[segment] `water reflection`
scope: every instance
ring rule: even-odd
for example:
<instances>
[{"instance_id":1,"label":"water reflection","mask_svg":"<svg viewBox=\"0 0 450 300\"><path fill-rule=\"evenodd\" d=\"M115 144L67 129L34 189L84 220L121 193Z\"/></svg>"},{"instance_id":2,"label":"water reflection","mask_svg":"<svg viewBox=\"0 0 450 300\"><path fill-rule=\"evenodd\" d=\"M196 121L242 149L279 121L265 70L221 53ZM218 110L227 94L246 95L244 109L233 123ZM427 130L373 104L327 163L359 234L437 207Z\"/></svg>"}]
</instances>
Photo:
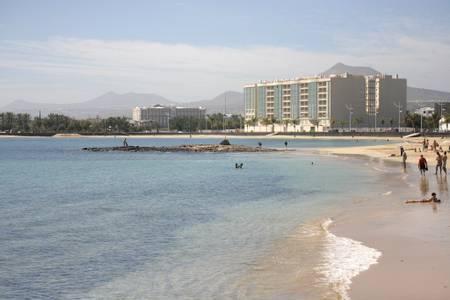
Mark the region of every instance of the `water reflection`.
<instances>
[{"instance_id":1,"label":"water reflection","mask_svg":"<svg viewBox=\"0 0 450 300\"><path fill-rule=\"evenodd\" d=\"M424 176L421 176L420 181L420 189L423 196L424 196L428 193L429 189L429 182L428 177Z\"/></svg>"}]
</instances>

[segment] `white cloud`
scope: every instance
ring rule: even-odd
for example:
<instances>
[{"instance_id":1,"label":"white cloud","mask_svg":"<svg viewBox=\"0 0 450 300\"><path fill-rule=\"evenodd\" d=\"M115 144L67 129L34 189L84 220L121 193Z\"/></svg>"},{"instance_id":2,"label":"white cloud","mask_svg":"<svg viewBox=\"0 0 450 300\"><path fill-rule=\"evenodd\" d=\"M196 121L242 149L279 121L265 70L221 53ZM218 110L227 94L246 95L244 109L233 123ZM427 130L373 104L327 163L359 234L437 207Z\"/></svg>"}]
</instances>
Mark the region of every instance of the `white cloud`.
<instances>
[{"instance_id":1,"label":"white cloud","mask_svg":"<svg viewBox=\"0 0 450 300\"><path fill-rule=\"evenodd\" d=\"M407 77L411 85L430 88L449 90L447 85L450 66L450 46L442 42L420 40L400 35L370 36L364 41L345 38L338 39L335 53L314 52L283 47L265 46L241 47L205 47L182 44L165 44L141 41L113 40L72 39L58 38L45 41L0 41L0 73L9 77L7 81L0 81L0 98L7 102L17 98L22 98L34 100L49 99L61 102L74 101L74 96L93 97L110 90L121 92L153 92L180 101L195 100L212 97L225 90L241 90L244 84L266 79L289 78L305 75L314 75L339 62L356 65L369 65L381 71L389 73L398 73L403 77ZM13 81L30 89L15 87L7 83ZM58 100L51 94L58 94Z\"/></svg>"}]
</instances>

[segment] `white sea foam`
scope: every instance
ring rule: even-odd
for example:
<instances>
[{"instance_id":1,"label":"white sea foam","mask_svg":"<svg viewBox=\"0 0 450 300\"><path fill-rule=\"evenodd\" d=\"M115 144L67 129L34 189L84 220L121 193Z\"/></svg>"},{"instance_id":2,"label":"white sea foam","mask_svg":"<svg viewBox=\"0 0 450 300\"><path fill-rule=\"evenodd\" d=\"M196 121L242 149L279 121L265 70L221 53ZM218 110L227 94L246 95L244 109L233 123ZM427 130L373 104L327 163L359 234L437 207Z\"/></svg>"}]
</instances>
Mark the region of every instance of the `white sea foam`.
<instances>
[{"instance_id":1,"label":"white sea foam","mask_svg":"<svg viewBox=\"0 0 450 300\"><path fill-rule=\"evenodd\" d=\"M368 269L372 265L377 263L378 259L381 255L381 251L365 246L360 242L344 237L339 237L328 231L328 227L332 224L332 219L328 219L320 225L325 232L326 238L323 260L316 270L321 274L323 278L343 300L349 300L350 298L348 293L352 279L360 273Z\"/></svg>"},{"instance_id":2,"label":"white sea foam","mask_svg":"<svg viewBox=\"0 0 450 300\"><path fill-rule=\"evenodd\" d=\"M382 193L383 196L387 196L392 194L392 191L388 191L384 193Z\"/></svg>"},{"instance_id":3,"label":"white sea foam","mask_svg":"<svg viewBox=\"0 0 450 300\"><path fill-rule=\"evenodd\" d=\"M372 169L379 172L387 173L390 171L386 169L373 166Z\"/></svg>"}]
</instances>

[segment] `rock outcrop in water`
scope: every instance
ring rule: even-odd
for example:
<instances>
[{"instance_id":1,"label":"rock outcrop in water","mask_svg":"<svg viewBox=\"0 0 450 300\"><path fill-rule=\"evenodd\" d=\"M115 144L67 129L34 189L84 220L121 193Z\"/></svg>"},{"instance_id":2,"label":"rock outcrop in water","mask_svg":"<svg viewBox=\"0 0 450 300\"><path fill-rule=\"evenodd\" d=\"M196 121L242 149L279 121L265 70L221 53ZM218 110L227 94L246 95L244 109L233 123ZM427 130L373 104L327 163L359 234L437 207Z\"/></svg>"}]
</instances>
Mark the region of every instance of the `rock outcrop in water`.
<instances>
[{"instance_id":1,"label":"rock outcrop in water","mask_svg":"<svg viewBox=\"0 0 450 300\"><path fill-rule=\"evenodd\" d=\"M109 152L113 151L128 152L215 152L219 152L223 153L228 152L272 152L278 150L268 148L254 147L239 145L221 145L199 144L195 144L191 145L167 146L152 146L142 147L138 146L118 147L90 147L82 148L83 151L98 152Z\"/></svg>"}]
</instances>

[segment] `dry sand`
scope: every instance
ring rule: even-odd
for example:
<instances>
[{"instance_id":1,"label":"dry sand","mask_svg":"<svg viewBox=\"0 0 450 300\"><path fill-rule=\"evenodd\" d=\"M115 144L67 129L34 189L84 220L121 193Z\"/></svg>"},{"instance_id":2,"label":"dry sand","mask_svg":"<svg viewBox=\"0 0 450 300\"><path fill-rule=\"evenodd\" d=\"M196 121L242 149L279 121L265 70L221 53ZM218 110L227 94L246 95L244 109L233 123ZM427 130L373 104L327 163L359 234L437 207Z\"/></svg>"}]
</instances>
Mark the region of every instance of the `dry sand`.
<instances>
[{"instance_id":1,"label":"dry sand","mask_svg":"<svg viewBox=\"0 0 450 300\"><path fill-rule=\"evenodd\" d=\"M420 155L424 155L429 165L434 167L436 164L436 153L430 149L423 151L422 148L422 144L423 138L412 138L410 139L390 139L396 143L394 143L383 145L360 147L350 147L326 148L318 149L317 151L322 154L334 154L357 155L363 155L395 162L402 162L402 159L400 155L400 147L402 145L408 155L407 162L417 165ZM450 142L450 138L437 138L436 140L445 152L449 150ZM436 139L429 139L431 144Z\"/></svg>"}]
</instances>

